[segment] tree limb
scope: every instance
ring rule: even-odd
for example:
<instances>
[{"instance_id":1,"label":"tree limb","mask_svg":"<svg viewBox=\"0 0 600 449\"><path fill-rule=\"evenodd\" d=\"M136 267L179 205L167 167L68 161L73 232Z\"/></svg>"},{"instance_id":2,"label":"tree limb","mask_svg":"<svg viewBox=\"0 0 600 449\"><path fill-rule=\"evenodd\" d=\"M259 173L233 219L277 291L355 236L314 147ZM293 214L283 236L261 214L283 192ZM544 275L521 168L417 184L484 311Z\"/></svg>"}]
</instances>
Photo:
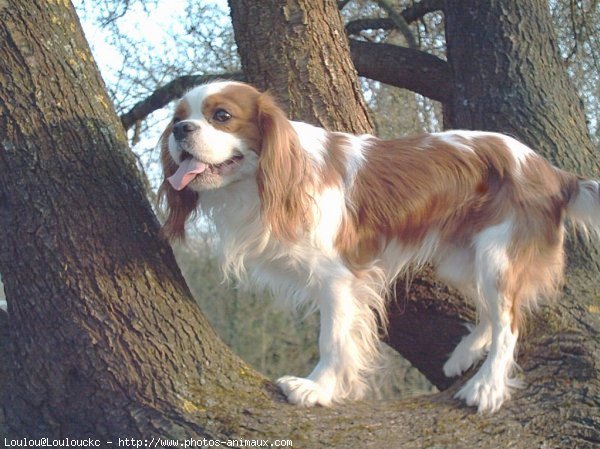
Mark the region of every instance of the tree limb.
<instances>
[{"instance_id":1,"label":"tree limb","mask_svg":"<svg viewBox=\"0 0 600 449\"><path fill-rule=\"evenodd\" d=\"M408 25L409 24L423 17L425 14L437 11L444 11L444 4L443 0L423 0L417 3L401 12L400 15ZM381 29L386 30L396 28L395 23L391 18L371 18L369 19L359 19L348 22L345 27L348 34L357 34L361 31L371 29Z\"/></svg>"},{"instance_id":2,"label":"tree limb","mask_svg":"<svg viewBox=\"0 0 600 449\"><path fill-rule=\"evenodd\" d=\"M404 37L409 48L414 49L419 48L412 32L409 27L407 22L402 15L397 12L391 4L389 0L377 0L378 5L385 10L389 18L393 21L395 26L400 32Z\"/></svg>"},{"instance_id":3,"label":"tree limb","mask_svg":"<svg viewBox=\"0 0 600 449\"><path fill-rule=\"evenodd\" d=\"M452 87L452 76L446 61L424 52L394 45L366 42L350 39L350 48L353 61L359 75L394 86L408 89L437 101L445 102L449 99Z\"/></svg>"},{"instance_id":4,"label":"tree limb","mask_svg":"<svg viewBox=\"0 0 600 449\"><path fill-rule=\"evenodd\" d=\"M127 130L134 125L136 121L142 120L152 112L165 106L171 101L180 97L189 89L197 85L219 79L226 79L243 81L245 76L240 72L235 73L228 73L213 75L187 75L179 77L162 86L157 89L147 98L139 102L129 111L120 116L123 127Z\"/></svg>"}]
</instances>

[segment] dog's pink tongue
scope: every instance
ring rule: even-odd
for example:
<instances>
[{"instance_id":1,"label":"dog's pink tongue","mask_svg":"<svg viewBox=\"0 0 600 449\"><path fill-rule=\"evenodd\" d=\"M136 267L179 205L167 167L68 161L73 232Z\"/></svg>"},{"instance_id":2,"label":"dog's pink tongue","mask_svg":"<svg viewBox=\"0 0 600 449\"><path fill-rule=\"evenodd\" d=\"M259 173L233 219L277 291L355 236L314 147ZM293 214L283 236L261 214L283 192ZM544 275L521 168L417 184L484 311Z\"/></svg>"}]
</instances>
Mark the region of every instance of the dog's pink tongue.
<instances>
[{"instance_id":1,"label":"dog's pink tongue","mask_svg":"<svg viewBox=\"0 0 600 449\"><path fill-rule=\"evenodd\" d=\"M173 188L179 191L183 189L199 174L205 171L207 167L207 165L193 158L188 158L181 162L176 172L171 177L167 178Z\"/></svg>"}]
</instances>

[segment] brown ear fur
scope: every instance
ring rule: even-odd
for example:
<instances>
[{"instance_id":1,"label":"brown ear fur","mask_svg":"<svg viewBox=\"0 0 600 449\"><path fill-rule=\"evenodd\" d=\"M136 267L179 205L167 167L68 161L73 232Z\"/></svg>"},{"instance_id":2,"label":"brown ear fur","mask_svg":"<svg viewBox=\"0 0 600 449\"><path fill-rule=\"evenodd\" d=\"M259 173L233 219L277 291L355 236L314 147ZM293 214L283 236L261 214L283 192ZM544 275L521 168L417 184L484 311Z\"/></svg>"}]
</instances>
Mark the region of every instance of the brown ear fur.
<instances>
[{"instance_id":1,"label":"brown ear fur","mask_svg":"<svg viewBox=\"0 0 600 449\"><path fill-rule=\"evenodd\" d=\"M173 125L169 125L162 134L159 141L160 142L161 152L160 158L163 169L164 178L158 192L158 200L159 204L165 204L166 218L161 231L162 235L169 240L185 239L185 224L187 220L193 213L196 209L198 202L198 194L187 188L181 191L176 191L166 179L177 171L177 165L173 160L168 151L168 137L171 133Z\"/></svg>"},{"instance_id":2,"label":"brown ear fur","mask_svg":"<svg viewBox=\"0 0 600 449\"><path fill-rule=\"evenodd\" d=\"M309 193L313 178L310 165L306 155L300 145L297 134L289 122L285 114L275 103L270 94L262 93L257 101L258 125L260 129L262 140L257 176L263 219L276 237L293 242L297 239L299 230L308 228L310 224L312 198Z\"/></svg>"}]
</instances>

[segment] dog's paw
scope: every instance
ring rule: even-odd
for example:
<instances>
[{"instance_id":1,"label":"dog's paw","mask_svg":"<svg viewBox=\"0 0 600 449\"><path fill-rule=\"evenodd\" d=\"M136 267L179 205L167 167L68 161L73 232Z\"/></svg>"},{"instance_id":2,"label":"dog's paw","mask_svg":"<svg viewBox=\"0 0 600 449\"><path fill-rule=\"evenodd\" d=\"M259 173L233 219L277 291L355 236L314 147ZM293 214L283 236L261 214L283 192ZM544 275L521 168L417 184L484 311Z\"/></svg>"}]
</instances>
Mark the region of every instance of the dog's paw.
<instances>
[{"instance_id":1,"label":"dog's paw","mask_svg":"<svg viewBox=\"0 0 600 449\"><path fill-rule=\"evenodd\" d=\"M495 379L491 376L484 375L479 371L458 391L455 397L464 400L468 406L476 406L479 413L495 413L510 396L513 388L522 388L522 383L516 379Z\"/></svg>"},{"instance_id":2,"label":"dog's paw","mask_svg":"<svg viewBox=\"0 0 600 449\"><path fill-rule=\"evenodd\" d=\"M309 379L291 376L284 376L277 380L277 384L287 398L290 403L304 407L309 407L317 405L328 406L332 404L332 393L323 388L317 383Z\"/></svg>"},{"instance_id":3,"label":"dog's paw","mask_svg":"<svg viewBox=\"0 0 600 449\"><path fill-rule=\"evenodd\" d=\"M443 369L446 377L452 377L460 375L478 362L484 357L488 350L491 342L491 336L486 326L480 325L478 327L468 326L470 334L463 338L453 351L450 357L444 365Z\"/></svg>"},{"instance_id":4,"label":"dog's paw","mask_svg":"<svg viewBox=\"0 0 600 449\"><path fill-rule=\"evenodd\" d=\"M453 352L451 356L443 366L443 370L446 377L452 377L460 375L480 360L484 355L484 351L480 349L463 348L457 347Z\"/></svg>"}]
</instances>

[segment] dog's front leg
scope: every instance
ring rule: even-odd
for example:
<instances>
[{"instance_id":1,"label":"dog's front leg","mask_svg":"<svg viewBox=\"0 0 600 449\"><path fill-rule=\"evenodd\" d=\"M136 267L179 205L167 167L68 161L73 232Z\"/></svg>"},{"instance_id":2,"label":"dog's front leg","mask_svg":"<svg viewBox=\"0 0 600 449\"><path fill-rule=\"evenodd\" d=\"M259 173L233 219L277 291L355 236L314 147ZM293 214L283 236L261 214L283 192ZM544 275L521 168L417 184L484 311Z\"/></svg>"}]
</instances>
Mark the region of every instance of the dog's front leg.
<instances>
[{"instance_id":1,"label":"dog's front leg","mask_svg":"<svg viewBox=\"0 0 600 449\"><path fill-rule=\"evenodd\" d=\"M378 354L378 346L376 322L373 311L364 303L359 302L356 293L360 291L359 280L349 276L345 278L337 278L323 283L317 294L320 314L320 330L319 345L320 361L307 378L285 376L276 381L291 403L306 406L320 405L327 406L345 399L358 399L363 397L366 389L365 374L372 369L375 356Z\"/></svg>"}]
</instances>

